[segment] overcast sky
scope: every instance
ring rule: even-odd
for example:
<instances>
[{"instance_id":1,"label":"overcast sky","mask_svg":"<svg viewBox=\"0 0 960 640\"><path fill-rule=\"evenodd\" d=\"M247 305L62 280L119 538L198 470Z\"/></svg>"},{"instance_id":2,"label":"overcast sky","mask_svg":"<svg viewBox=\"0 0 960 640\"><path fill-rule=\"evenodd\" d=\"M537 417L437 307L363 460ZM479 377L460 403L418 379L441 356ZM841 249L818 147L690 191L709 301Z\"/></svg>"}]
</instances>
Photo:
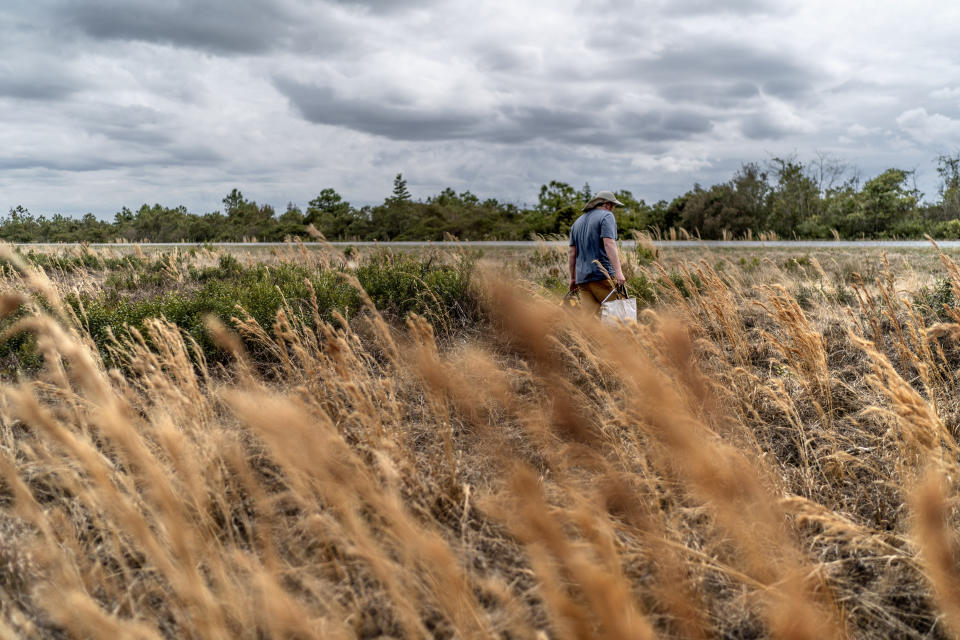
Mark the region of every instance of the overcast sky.
<instances>
[{"instance_id":1,"label":"overcast sky","mask_svg":"<svg viewBox=\"0 0 960 640\"><path fill-rule=\"evenodd\" d=\"M519 203L533 203L540 185L552 179L600 189L627 189L650 202L729 179L741 163L789 155L806 162L820 155L846 163L868 178L891 166L916 170L918 184L931 200L937 195L936 157L960 151L960 2L894 2L717 0L243 0L2 0L0 21L0 208L22 204L35 213L96 214L110 219L121 207L157 202L201 212L217 210L231 187L282 210L289 201L303 206L325 187L333 187L355 204L377 203L389 194L394 174L403 172L415 197L426 197L446 187Z\"/></svg>"}]
</instances>

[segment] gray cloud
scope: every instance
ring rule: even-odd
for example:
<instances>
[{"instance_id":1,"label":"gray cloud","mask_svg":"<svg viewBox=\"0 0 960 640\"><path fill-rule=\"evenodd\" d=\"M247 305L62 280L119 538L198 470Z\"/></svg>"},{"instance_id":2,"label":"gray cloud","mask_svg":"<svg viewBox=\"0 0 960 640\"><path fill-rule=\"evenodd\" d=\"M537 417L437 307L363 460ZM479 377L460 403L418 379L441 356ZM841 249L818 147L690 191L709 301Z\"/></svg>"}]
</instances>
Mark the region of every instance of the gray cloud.
<instances>
[{"instance_id":1,"label":"gray cloud","mask_svg":"<svg viewBox=\"0 0 960 640\"><path fill-rule=\"evenodd\" d=\"M811 77L793 77L795 78L772 79L765 82L762 87L765 94L788 100L800 98L811 93L812 89L810 82Z\"/></svg>"},{"instance_id":2,"label":"gray cloud","mask_svg":"<svg viewBox=\"0 0 960 640\"><path fill-rule=\"evenodd\" d=\"M347 7L356 8L375 13L395 13L404 11L416 7L434 5L444 0L327 0L332 4L341 5Z\"/></svg>"},{"instance_id":3,"label":"gray cloud","mask_svg":"<svg viewBox=\"0 0 960 640\"><path fill-rule=\"evenodd\" d=\"M725 14L744 15L777 13L781 11L777 4L768 0L668 0L661 5L664 14L673 16L708 15Z\"/></svg>"},{"instance_id":4,"label":"gray cloud","mask_svg":"<svg viewBox=\"0 0 960 640\"><path fill-rule=\"evenodd\" d=\"M200 140L183 136L177 118L152 108L135 105L122 106L103 102L85 102L71 105L44 104L23 117L16 126L24 131L30 143L0 148L0 168L11 171L39 171L73 173L128 171L166 166L197 167L218 165L225 160L222 153ZM61 134L54 140L45 139L43 134L49 123L52 114L59 114L62 119L57 129ZM47 122L38 126L34 121Z\"/></svg>"},{"instance_id":5,"label":"gray cloud","mask_svg":"<svg viewBox=\"0 0 960 640\"><path fill-rule=\"evenodd\" d=\"M333 186L355 203L373 202L389 191L394 172L403 170L418 198L445 184L505 199L534 198L540 183L550 179L628 189L649 200L677 195L694 183L729 179L741 162L794 152L826 151L860 166L865 176L895 165L926 167L937 154L951 152L960 118L960 69L950 48L955 37L949 20L934 21L884 4L872 8L869 29L859 9L821 0L803 3L689 0L533 0L479 6L443 0L110 0L6 0L0 10L0 99L6 123L0 136L0 191L15 202L42 209L113 211L135 201L184 201L200 210L216 209L227 190L237 185L260 202L309 201L318 185Z\"/></svg>"},{"instance_id":6,"label":"gray cloud","mask_svg":"<svg viewBox=\"0 0 960 640\"><path fill-rule=\"evenodd\" d=\"M397 140L427 140L460 139L473 135L480 126L481 120L477 115L432 109L425 109L374 99L350 99L340 96L331 88L305 85L288 79L276 78L273 85L286 96L305 119L315 123L344 127Z\"/></svg>"},{"instance_id":7,"label":"gray cloud","mask_svg":"<svg viewBox=\"0 0 960 640\"><path fill-rule=\"evenodd\" d=\"M942 114L956 119L960 119L960 88L948 88L931 91L925 103L928 111Z\"/></svg>"},{"instance_id":8,"label":"gray cloud","mask_svg":"<svg viewBox=\"0 0 960 640\"><path fill-rule=\"evenodd\" d=\"M665 16L685 18L691 16L726 14L743 15L777 13L783 10L774 0L607 0L582 0L579 7L585 14L599 10L628 16L639 13L648 16Z\"/></svg>"},{"instance_id":9,"label":"gray cloud","mask_svg":"<svg viewBox=\"0 0 960 640\"><path fill-rule=\"evenodd\" d=\"M86 153L81 154L66 153L56 157L46 154L18 154L0 155L0 170L20 170L37 169L67 172L85 172L123 170L140 167L169 166L204 166L224 161L223 156L215 151L195 146L184 146L157 150L157 153L136 155L127 154L123 157L115 158Z\"/></svg>"},{"instance_id":10,"label":"gray cloud","mask_svg":"<svg viewBox=\"0 0 960 640\"><path fill-rule=\"evenodd\" d=\"M91 1L67 0L60 10L61 19L69 25L75 26L92 38L141 41L182 46L218 53L256 54L279 48L290 36L297 19L283 4L274 1L236 2L229 0L190 0L160 3L149 0L97 0Z\"/></svg>"},{"instance_id":11,"label":"gray cloud","mask_svg":"<svg viewBox=\"0 0 960 640\"><path fill-rule=\"evenodd\" d=\"M625 137L657 142L688 139L696 135L709 132L713 125L711 119L701 114L692 111L677 109L666 111L652 111L626 114L619 119L619 129Z\"/></svg>"},{"instance_id":12,"label":"gray cloud","mask_svg":"<svg viewBox=\"0 0 960 640\"><path fill-rule=\"evenodd\" d=\"M691 103L719 109L737 106L756 98L760 95L759 87L754 82L746 81L731 80L725 81L690 83L667 83L659 88L659 95L671 103Z\"/></svg>"},{"instance_id":13,"label":"gray cloud","mask_svg":"<svg viewBox=\"0 0 960 640\"><path fill-rule=\"evenodd\" d=\"M43 169L43 170L77 172L86 172L113 169L124 166L120 163L96 158L56 158L16 154L18 155L0 155L0 169L9 170Z\"/></svg>"},{"instance_id":14,"label":"gray cloud","mask_svg":"<svg viewBox=\"0 0 960 640\"><path fill-rule=\"evenodd\" d=\"M479 71L484 72L504 73L519 72L532 66L530 57L514 48L498 46L476 52L476 62Z\"/></svg>"},{"instance_id":15,"label":"gray cloud","mask_svg":"<svg viewBox=\"0 0 960 640\"><path fill-rule=\"evenodd\" d=\"M114 141L122 143L153 148L168 148L176 144L176 123L174 119L154 109L142 106L119 106L98 104L84 109L78 118L84 128L91 133L101 135Z\"/></svg>"},{"instance_id":16,"label":"gray cloud","mask_svg":"<svg viewBox=\"0 0 960 640\"><path fill-rule=\"evenodd\" d=\"M750 85L757 87L765 93L786 98L796 98L811 92L817 75L815 67L809 61L797 60L786 54L728 42L693 42L668 48L654 58L642 58L625 61L623 70L639 81L655 82L667 96L679 86L684 87L706 83L706 87L718 87L721 92L725 91L744 94L751 92Z\"/></svg>"},{"instance_id":17,"label":"gray cloud","mask_svg":"<svg viewBox=\"0 0 960 640\"><path fill-rule=\"evenodd\" d=\"M601 112L595 112L559 107L525 106L519 107L507 106L500 109L498 118L488 126L486 134L492 141L515 144L522 144L539 139L569 142L567 143L599 146L611 144L617 140L607 123L609 119Z\"/></svg>"},{"instance_id":18,"label":"gray cloud","mask_svg":"<svg viewBox=\"0 0 960 640\"><path fill-rule=\"evenodd\" d=\"M0 74L0 97L34 101L56 101L63 100L82 88L80 83L71 79L51 77L19 77Z\"/></svg>"},{"instance_id":19,"label":"gray cloud","mask_svg":"<svg viewBox=\"0 0 960 640\"><path fill-rule=\"evenodd\" d=\"M796 128L789 125L781 119L769 114L761 112L742 119L740 123L743 134L749 138L755 140L778 140L786 137L791 134L796 132Z\"/></svg>"},{"instance_id":20,"label":"gray cloud","mask_svg":"<svg viewBox=\"0 0 960 640\"><path fill-rule=\"evenodd\" d=\"M885 89L884 84L859 78L851 78L823 89L826 93L842 95L847 94L857 95L867 93L875 93Z\"/></svg>"},{"instance_id":21,"label":"gray cloud","mask_svg":"<svg viewBox=\"0 0 960 640\"><path fill-rule=\"evenodd\" d=\"M527 144L535 139L589 146L620 148L633 141L656 142L687 139L710 130L712 125L707 117L689 110L623 112L615 105L557 107L534 105L503 104L486 112L461 108L404 104L376 97L344 98L329 87L310 86L284 78L276 78L274 84L304 118L314 123L345 127L394 140L417 141L436 141L469 139L508 144Z\"/></svg>"},{"instance_id":22,"label":"gray cloud","mask_svg":"<svg viewBox=\"0 0 960 640\"><path fill-rule=\"evenodd\" d=\"M84 79L82 73L77 73L71 59L64 60L57 55L56 44L39 52L31 50L30 43L21 37L6 35L7 39L0 39L0 97L33 101L63 101L88 86L89 82ZM3 26L0 22L0 34Z\"/></svg>"}]
</instances>

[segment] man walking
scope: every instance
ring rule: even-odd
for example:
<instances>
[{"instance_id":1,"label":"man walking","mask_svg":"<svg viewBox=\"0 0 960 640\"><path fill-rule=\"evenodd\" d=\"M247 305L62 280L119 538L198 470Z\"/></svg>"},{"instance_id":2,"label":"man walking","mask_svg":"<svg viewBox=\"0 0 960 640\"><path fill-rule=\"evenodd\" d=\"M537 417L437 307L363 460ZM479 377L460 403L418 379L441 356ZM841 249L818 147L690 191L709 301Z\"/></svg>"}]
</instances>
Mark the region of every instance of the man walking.
<instances>
[{"instance_id":1,"label":"man walking","mask_svg":"<svg viewBox=\"0 0 960 640\"><path fill-rule=\"evenodd\" d=\"M569 255L570 291L579 291L583 307L595 314L599 312L601 303L614 287L614 282L621 286L625 281L617 247L617 225L612 211L617 206L624 206L611 191L601 191L584 206L584 212L574 223L571 229Z\"/></svg>"}]
</instances>

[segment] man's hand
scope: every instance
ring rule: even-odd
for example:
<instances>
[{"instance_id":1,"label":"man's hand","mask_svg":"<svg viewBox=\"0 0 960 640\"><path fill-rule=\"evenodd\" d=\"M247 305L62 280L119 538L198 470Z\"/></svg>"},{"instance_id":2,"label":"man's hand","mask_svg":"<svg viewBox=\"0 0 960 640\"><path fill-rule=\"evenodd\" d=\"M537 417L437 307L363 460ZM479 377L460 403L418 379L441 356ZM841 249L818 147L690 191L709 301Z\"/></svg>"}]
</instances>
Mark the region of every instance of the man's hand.
<instances>
[{"instance_id":1,"label":"man's hand","mask_svg":"<svg viewBox=\"0 0 960 640\"><path fill-rule=\"evenodd\" d=\"M617 285L623 285L626 279L623 273L617 245L615 240L611 238L603 238L603 243L605 252L612 265L614 272L614 279Z\"/></svg>"}]
</instances>

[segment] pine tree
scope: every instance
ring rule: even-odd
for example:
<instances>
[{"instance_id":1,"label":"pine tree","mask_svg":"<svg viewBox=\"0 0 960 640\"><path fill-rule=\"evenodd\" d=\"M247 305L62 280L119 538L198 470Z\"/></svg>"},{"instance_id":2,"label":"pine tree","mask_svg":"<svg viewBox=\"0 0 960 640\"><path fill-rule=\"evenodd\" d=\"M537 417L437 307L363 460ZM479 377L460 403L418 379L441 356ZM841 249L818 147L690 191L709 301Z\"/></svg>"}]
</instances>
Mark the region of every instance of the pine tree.
<instances>
[{"instance_id":1,"label":"pine tree","mask_svg":"<svg viewBox=\"0 0 960 640\"><path fill-rule=\"evenodd\" d=\"M412 197L407 188L407 181L402 177L402 173L398 173L394 179L392 196L389 199L391 203L397 204L410 201Z\"/></svg>"}]
</instances>

